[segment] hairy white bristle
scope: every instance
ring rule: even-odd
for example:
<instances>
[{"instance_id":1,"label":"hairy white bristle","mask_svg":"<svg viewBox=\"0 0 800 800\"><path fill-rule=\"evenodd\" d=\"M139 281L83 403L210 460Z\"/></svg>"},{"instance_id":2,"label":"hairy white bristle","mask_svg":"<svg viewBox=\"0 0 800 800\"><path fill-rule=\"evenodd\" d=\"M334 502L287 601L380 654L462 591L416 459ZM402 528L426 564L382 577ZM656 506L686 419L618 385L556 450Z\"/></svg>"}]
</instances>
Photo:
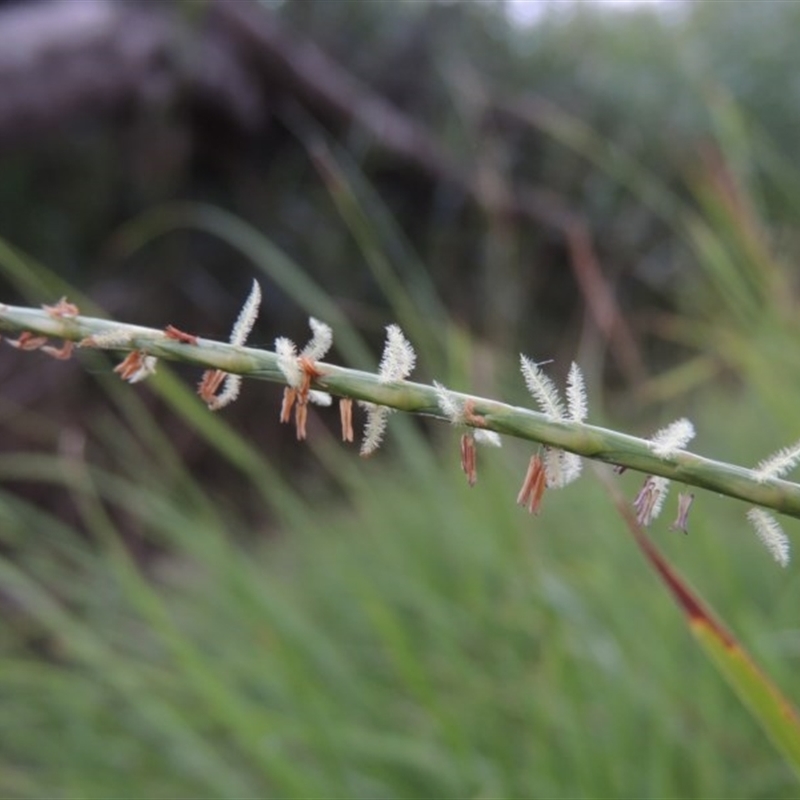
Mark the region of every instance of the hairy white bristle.
<instances>
[{"instance_id":1,"label":"hairy white bristle","mask_svg":"<svg viewBox=\"0 0 800 800\"><path fill-rule=\"evenodd\" d=\"M576 363L572 362L568 375L566 393L568 410L570 418L576 422L584 422L588 414L588 402L583 375L580 369Z\"/></svg>"},{"instance_id":2,"label":"hairy white bristle","mask_svg":"<svg viewBox=\"0 0 800 800\"><path fill-rule=\"evenodd\" d=\"M318 361L326 355L332 346L333 338L333 332L330 326L310 316L309 321L309 325L312 331L312 337L301 353L301 356L305 357L312 361Z\"/></svg>"},{"instance_id":3,"label":"hairy white bristle","mask_svg":"<svg viewBox=\"0 0 800 800\"><path fill-rule=\"evenodd\" d=\"M565 410L554 383L539 367L534 361L522 354L520 356L521 369L527 388L539 405L543 413L554 420L566 420Z\"/></svg>"},{"instance_id":4,"label":"hairy white bristle","mask_svg":"<svg viewBox=\"0 0 800 800\"><path fill-rule=\"evenodd\" d=\"M770 514L763 509L754 507L747 511L747 517L759 538L779 564L785 568L788 564L790 559L790 546L788 538L777 520Z\"/></svg>"},{"instance_id":5,"label":"hairy white bristle","mask_svg":"<svg viewBox=\"0 0 800 800\"><path fill-rule=\"evenodd\" d=\"M392 324L386 327L387 337L379 368L379 381L385 383L407 379L413 369L416 361L416 354L412 346L405 337L398 325Z\"/></svg>"},{"instance_id":6,"label":"hairy white bristle","mask_svg":"<svg viewBox=\"0 0 800 800\"><path fill-rule=\"evenodd\" d=\"M138 370L128 377L127 381L132 384L140 382L144 380L151 375L155 374L156 370L157 358L151 355L144 355L141 359L141 364Z\"/></svg>"},{"instance_id":7,"label":"hairy white bristle","mask_svg":"<svg viewBox=\"0 0 800 800\"><path fill-rule=\"evenodd\" d=\"M241 388L242 379L240 375L231 373L227 373L220 393L209 400L208 405L209 409L214 411L219 410L232 403L238 398Z\"/></svg>"},{"instance_id":8,"label":"hairy white bristle","mask_svg":"<svg viewBox=\"0 0 800 800\"><path fill-rule=\"evenodd\" d=\"M756 479L761 483L773 478L778 478L786 474L796 467L800 459L800 441L791 446L781 449L766 459L759 462L755 470Z\"/></svg>"},{"instance_id":9,"label":"hairy white bristle","mask_svg":"<svg viewBox=\"0 0 800 800\"><path fill-rule=\"evenodd\" d=\"M695 435L695 430L691 421L685 418L681 418L655 433L648 442L654 454L662 458L668 458L683 448Z\"/></svg>"},{"instance_id":10,"label":"hairy white bristle","mask_svg":"<svg viewBox=\"0 0 800 800\"><path fill-rule=\"evenodd\" d=\"M296 345L289 339L285 337L280 337L275 340L275 352L277 356L277 364L280 370L283 374L289 386L297 388L301 385L302 379L302 373L297 360L297 354Z\"/></svg>"},{"instance_id":11,"label":"hairy white bristle","mask_svg":"<svg viewBox=\"0 0 800 800\"><path fill-rule=\"evenodd\" d=\"M360 456L368 456L377 450L382 442L387 424L389 415L393 409L387 407L365 402L360 402L359 405L366 411L367 417L364 427L363 438L360 450Z\"/></svg>"},{"instance_id":12,"label":"hairy white bristle","mask_svg":"<svg viewBox=\"0 0 800 800\"><path fill-rule=\"evenodd\" d=\"M244 345L257 317L261 301L261 292L260 287L257 281L253 279L253 284L250 293L245 302L233 327L229 340L230 344L239 346Z\"/></svg>"}]
</instances>

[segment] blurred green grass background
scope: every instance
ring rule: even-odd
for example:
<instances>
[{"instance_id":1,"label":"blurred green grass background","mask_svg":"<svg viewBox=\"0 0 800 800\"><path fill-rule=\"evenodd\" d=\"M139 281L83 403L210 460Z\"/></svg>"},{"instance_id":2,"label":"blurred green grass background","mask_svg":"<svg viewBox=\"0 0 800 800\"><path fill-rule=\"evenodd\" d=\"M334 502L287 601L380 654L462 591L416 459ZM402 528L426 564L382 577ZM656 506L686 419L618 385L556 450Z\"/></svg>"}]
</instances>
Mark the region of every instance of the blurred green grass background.
<instances>
[{"instance_id":1,"label":"blurred green grass background","mask_svg":"<svg viewBox=\"0 0 800 800\"><path fill-rule=\"evenodd\" d=\"M513 505L531 448L520 442L480 455L479 484L470 491L459 472L457 434L443 426L428 430L394 414L386 451L363 463L315 417L307 450L277 437L278 389L248 382L239 417L211 416L192 393L194 375L163 368L145 390L120 385L102 362L84 361L86 386L74 389L76 366L4 354L50 402L8 391L0 410L6 442L0 459L0 795L9 797L637 797L797 797L797 781L692 640L680 615L639 554L601 487L590 477L545 498L539 518ZM747 466L797 438L800 385L796 266L800 181L791 156L796 127L790 87L774 94L796 58L784 40L798 11L784 4L744 3L724 12L705 2L676 23L643 14L550 16L535 31L510 33L476 4L410 12L407 33L442 15L429 52L438 81L412 96L455 150L474 155L484 144L451 77L471 42L480 79L521 90L534 67L552 106L524 147L492 130L501 157L490 165L499 180L517 174L555 188L585 213L626 320L630 320L650 375L633 385L615 369L608 344L587 319L579 288L556 272L540 278L549 256L567 272L563 253L548 234L486 214L457 212L442 195L416 209L397 176L303 119L300 133L327 153L327 172L297 175L305 150L227 195L204 190L143 192L119 220L91 221L113 264L130 267L137 321L165 324L180 306L145 302L166 285L163 266L178 258L175 284L198 270L194 299L221 293L201 308L209 334L225 335L230 264L273 287L264 313L308 312L334 323L341 359L363 367L382 323L398 320L421 354L421 375L525 404L514 348L556 359L557 374L576 353L591 382L590 421L644 434L676 416L689 415L699 430L695 451ZM740 503L700 493L691 512L689 537L669 532L669 508L652 532L660 546L794 701L800 645L800 583L795 565L779 571L748 528ZM102 304L113 278L93 283L53 224L40 248L34 189L22 162L12 166L23 188L3 231L14 245L45 261L52 272L4 244L0 264L11 288L35 302L56 299L66 279ZM360 73L368 75L397 20L383 3L286 3L281 13ZM620 480L632 498L642 477L626 473ZM232 211L202 204L161 202L209 197Z\"/></svg>"}]
</instances>

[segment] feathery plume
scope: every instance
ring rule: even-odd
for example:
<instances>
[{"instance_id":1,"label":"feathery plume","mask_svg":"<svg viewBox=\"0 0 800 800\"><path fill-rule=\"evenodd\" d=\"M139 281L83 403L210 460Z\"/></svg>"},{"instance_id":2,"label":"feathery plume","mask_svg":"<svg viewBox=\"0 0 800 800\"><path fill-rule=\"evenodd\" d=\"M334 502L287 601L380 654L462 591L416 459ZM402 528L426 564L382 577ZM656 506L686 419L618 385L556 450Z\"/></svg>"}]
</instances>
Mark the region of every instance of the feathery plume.
<instances>
[{"instance_id":1,"label":"feathery plume","mask_svg":"<svg viewBox=\"0 0 800 800\"><path fill-rule=\"evenodd\" d=\"M369 456L377 450L382 442L391 409L387 407L360 401L359 405L366 411L367 417L364 428L362 444L360 450L360 454L363 458Z\"/></svg>"},{"instance_id":2,"label":"feathery plume","mask_svg":"<svg viewBox=\"0 0 800 800\"><path fill-rule=\"evenodd\" d=\"M650 446L654 454L662 458L669 458L682 449L695 435L694 425L687 418L681 418L655 433L649 440Z\"/></svg>"},{"instance_id":3,"label":"feathery plume","mask_svg":"<svg viewBox=\"0 0 800 800\"><path fill-rule=\"evenodd\" d=\"M205 370L198 387L198 394L211 411L219 410L237 399L241 389L241 376L217 369ZM261 290L257 281L253 280L252 288L232 328L228 343L237 346L243 346L256 320L261 300ZM167 331L165 335L169 338L174 338L191 344L191 336L173 328L173 332ZM221 384L223 388L220 394L216 394Z\"/></svg>"},{"instance_id":4,"label":"feathery plume","mask_svg":"<svg viewBox=\"0 0 800 800\"><path fill-rule=\"evenodd\" d=\"M379 367L379 382L386 383L405 380L413 369L416 361L416 353L397 325L392 324L386 327L387 335ZM359 405L365 409L367 415L360 454L365 457L376 451L382 442L390 413L394 410L387 407L360 401Z\"/></svg>"},{"instance_id":5,"label":"feathery plume","mask_svg":"<svg viewBox=\"0 0 800 800\"><path fill-rule=\"evenodd\" d=\"M242 308L232 329L229 341L230 344L240 346L244 345L257 317L261 301L261 291L258 283L254 278L251 290Z\"/></svg>"},{"instance_id":6,"label":"feathery plume","mask_svg":"<svg viewBox=\"0 0 800 800\"><path fill-rule=\"evenodd\" d=\"M412 346L405 337L398 325L392 324L386 327L387 337L379 368L379 382L386 383L406 379L414 368L416 360L416 354Z\"/></svg>"},{"instance_id":7,"label":"feathery plume","mask_svg":"<svg viewBox=\"0 0 800 800\"><path fill-rule=\"evenodd\" d=\"M207 404L210 410L214 411L219 410L235 401L238 397L241 389L242 378L239 374L223 373L224 377L224 381L222 390L219 395L213 395L208 399Z\"/></svg>"},{"instance_id":8,"label":"feathery plume","mask_svg":"<svg viewBox=\"0 0 800 800\"><path fill-rule=\"evenodd\" d=\"M800 442L798 442L789 447L782 448L766 459L759 462L755 470L756 479L759 483L763 483L772 478L778 478L786 474L796 467L800 459Z\"/></svg>"},{"instance_id":9,"label":"feathery plume","mask_svg":"<svg viewBox=\"0 0 800 800\"><path fill-rule=\"evenodd\" d=\"M562 420L566 419L564 407L554 383L540 368L538 364L522 354L520 356L521 370L527 387L530 393L539 404L542 412L554 420Z\"/></svg>"},{"instance_id":10,"label":"feathery plume","mask_svg":"<svg viewBox=\"0 0 800 800\"><path fill-rule=\"evenodd\" d=\"M788 538L777 520L770 514L763 509L754 507L747 511L747 517L759 538L779 564L784 567L788 565L790 557L790 546Z\"/></svg>"},{"instance_id":11,"label":"feathery plume","mask_svg":"<svg viewBox=\"0 0 800 800\"><path fill-rule=\"evenodd\" d=\"M309 325L312 331L312 338L304 348L299 355L311 361L319 361L326 355L332 346L333 338L332 328L328 325L310 316L309 321Z\"/></svg>"},{"instance_id":12,"label":"feathery plume","mask_svg":"<svg viewBox=\"0 0 800 800\"><path fill-rule=\"evenodd\" d=\"M289 386L296 389L301 385L303 377L302 372L298 363L296 344L286 337L280 337L275 340L275 352L277 356L277 363L280 370L283 374Z\"/></svg>"},{"instance_id":13,"label":"feathery plume","mask_svg":"<svg viewBox=\"0 0 800 800\"><path fill-rule=\"evenodd\" d=\"M568 409L570 418L576 422L584 422L588 413L588 402L583 375L580 369L576 363L572 362L568 375L566 392Z\"/></svg>"}]
</instances>

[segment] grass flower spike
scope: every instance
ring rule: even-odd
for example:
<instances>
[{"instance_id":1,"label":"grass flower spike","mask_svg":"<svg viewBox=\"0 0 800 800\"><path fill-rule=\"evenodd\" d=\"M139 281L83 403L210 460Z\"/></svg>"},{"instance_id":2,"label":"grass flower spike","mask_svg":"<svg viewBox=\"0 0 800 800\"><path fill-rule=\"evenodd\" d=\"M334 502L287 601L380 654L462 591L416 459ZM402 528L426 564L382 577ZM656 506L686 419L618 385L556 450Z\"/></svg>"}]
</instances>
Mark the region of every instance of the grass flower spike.
<instances>
[{"instance_id":1,"label":"grass flower spike","mask_svg":"<svg viewBox=\"0 0 800 800\"><path fill-rule=\"evenodd\" d=\"M230 404L238 398L241 387L241 376L216 369L205 372L198 387L198 394L206 403L211 410L218 410ZM236 346L244 345L257 317L261 301L261 292L259 284L253 279L252 288L234 324L229 339L230 344ZM222 392L216 394L221 384Z\"/></svg>"},{"instance_id":2,"label":"grass flower spike","mask_svg":"<svg viewBox=\"0 0 800 800\"><path fill-rule=\"evenodd\" d=\"M379 368L378 378L381 383L391 383L405 380L414 368L417 355L397 324L392 324L386 327L387 337ZM360 454L365 457L376 451L382 442L391 409L385 406L361 401L360 405L364 408L367 414Z\"/></svg>"},{"instance_id":3,"label":"grass flower spike","mask_svg":"<svg viewBox=\"0 0 800 800\"><path fill-rule=\"evenodd\" d=\"M470 430L463 434L461 440L461 466L466 475L470 486L474 486L477 480L477 461L476 444L483 444L496 447L502 447L502 441L498 433L482 428L485 424L484 418L474 412L474 401L461 398L438 382L434 381L437 403L440 409L450 420L452 424L474 426L476 430Z\"/></svg>"},{"instance_id":4,"label":"grass flower spike","mask_svg":"<svg viewBox=\"0 0 800 800\"><path fill-rule=\"evenodd\" d=\"M763 509L759 508L751 508L747 513L747 517L759 538L775 559L781 566L786 567L790 559L790 548L788 538L780 525L774 517Z\"/></svg>"},{"instance_id":5,"label":"grass flower spike","mask_svg":"<svg viewBox=\"0 0 800 800\"><path fill-rule=\"evenodd\" d=\"M361 451L366 456L379 447L391 411L425 414L467 428L461 443L462 465L470 483L476 480L477 443L498 444L500 434L538 443L540 449L532 456L517 500L531 512L538 513L545 489L565 486L578 476L584 457L614 465L618 473L630 468L647 476L634 502L637 520L647 526L660 514L671 479L742 500L753 506L746 516L778 562L785 565L789 558L789 540L769 510L800 519L800 485L781 478L800 463L800 442L777 452L752 470L699 455L684 449L694 435L694 425L684 418L660 430L649 440L587 423L587 400L583 377L575 363L569 369L565 401L537 363L522 355L520 361L522 375L541 412L491 399L452 392L440 384L430 385L406 381L417 360L413 349L397 325L389 325L377 375L320 361L332 345L331 328L316 319L311 320L312 339L301 351L287 338L277 338L274 351L243 346L257 316L261 292L255 282L232 331L230 344L202 339L171 326L159 329L84 316L65 300L41 309L0 304L0 329L18 333L18 338L5 340L20 351L40 350L54 357L68 358L71 344L127 353L115 371L126 381L139 382L154 373L157 357L197 364L206 369L198 392L211 408L219 408L237 396L240 375L249 375L285 385L281 419L289 422L293 410L298 438L304 438L308 402L332 403L332 395L338 396L343 440L354 439L352 413L356 400L368 411ZM693 494L682 492L672 530L686 531ZM49 346L53 339L64 341L64 346Z\"/></svg>"},{"instance_id":6,"label":"grass flower spike","mask_svg":"<svg viewBox=\"0 0 800 800\"><path fill-rule=\"evenodd\" d=\"M275 351L277 358L277 364L287 383L284 393L280 416L280 422L290 423L292 410L295 410L295 424L298 441L306 439L307 408L309 402L327 407L333 402L329 393L310 390L312 380L321 375L315 363L326 355L333 343L333 335L331 327L311 316L309 323L313 336L298 356L296 344L286 337L279 337L275 342Z\"/></svg>"}]
</instances>

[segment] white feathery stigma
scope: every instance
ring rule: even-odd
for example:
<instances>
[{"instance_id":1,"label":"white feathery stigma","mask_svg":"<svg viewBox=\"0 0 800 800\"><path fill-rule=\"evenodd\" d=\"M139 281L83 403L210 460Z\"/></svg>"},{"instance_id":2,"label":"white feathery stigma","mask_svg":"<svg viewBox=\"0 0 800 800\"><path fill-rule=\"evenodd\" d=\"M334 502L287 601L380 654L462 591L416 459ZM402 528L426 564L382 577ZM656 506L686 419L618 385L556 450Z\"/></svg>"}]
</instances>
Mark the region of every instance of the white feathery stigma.
<instances>
[{"instance_id":1,"label":"white feathery stigma","mask_svg":"<svg viewBox=\"0 0 800 800\"><path fill-rule=\"evenodd\" d=\"M695 436L695 430L691 421L685 418L681 418L655 433L649 440L650 447L654 454L662 458L670 457L686 446Z\"/></svg>"},{"instance_id":2,"label":"white feathery stigma","mask_svg":"<svg viewBox=\"0 0 800 800\"><path fill-rule=\"evenodd\" d=\"M230 373L226 373L226 375L221 392L209 400L208 407L212 410L218 410L226 406L235 401L238 397L240 392L242 380L241 375Z\"/></svg>"},{"instance_id":3,"label":"white feathery stigma","mask_svg":"<svg viewBox=\"0 0 800 800\"><path fill-rule=\"evenodd\" d=\"M566 420L566 415L564 407L554 383L539 367L534 361L522 354L520 356L521 369L527 388L539 405L543 413L554 420Z\"/></svg>"},{"instance_id":4,"label":"white feathery stigma","mask_svg":"<svg viewBox=\"0 0 800 800\"><path fill-rule=\"evenodd\" d=\"M261 301L261 292L260 287L257 281L253 279L253 284L250 293L247 298L232 329L229 341L231 345L243 346L254 324L257 317Z\"/></svg>"},{"instance_id":5,"label":"white feathery stigma","mask_svg":"<svg viewBox=\"0 0 800 800\"><path fill-rule=\"evenodd\" d=\"M304 348L300 355L312 361L318 361L326 355L332 346L333 338L333 332L330 326L310 316L309 321L309 325L312 331L312 338Z\"/></svg>"},{"instance_id":6,"label":"white feathery stigma","mask_svg":"<svg viewBox=\"0 0 800 800\"><path fill-rule=\"evenodd\" d=\"M566 393L569 416L573 421L582 423L586 419L588 412L588 402L583 375L580 369L576 363L572 362L568 375Z\"/></svg>"},{"instance_id":7,"label":"white feathery stigma","mask_svg":"<svg viewBox=\"0 0 800 800\"><path fill-rule=\"evenodd\" d=\"M784 568L788 565L790 558L790 547L789 540L779 523L774 517L763 509L754 507L747 511L747 517L759 538L777 562Z\"/></svg>"},{"instance_id":8,"label":"white feathery stigma","mask_svg":"<svg viewBox=\"0 0 800 800\"><path fill-rule=\"evenodd\" d=\"M763 483L772 478L778 478L786 474L796 467L800 459L800 441L791 446L781 449L766 459L759 462L755 470L756 479L759 483Z\"/></svg>"},{"instance_id":9,"label":"white feathery stigma","mask_svg":"<svg viewBox=\"0 0 800 800\"><path fill-rule=\"evenodd\" d=\"M286 379L288 385L293 388L299 388L302 382L303 375L298 363L296 346L291 340L286 337L280 337L275 340L275 352L277 356L277 363L280 370Z\"/></svg>"},{"instance_id":10,"label":"white feathery stigma","mask_svg":"<svg viewBox=\"0 0 800 800\"><path fill-rule=\"evenodd\" d=\"M364 457L368 456L377 450L382 442L390 413L393 409L371 403L359 401L359 405L366 411L367 417L364 427L363 438L360 450L360 455Z\"/></svg>"},{"instance_id":11,"label":"white feathery stigma","mask_svg":"<svg viewBox=\"0 0 800 800\"><path fill-rule=\"evenodd\" d=\"M387 337L379 368L379 379L382 384L406 379L413 370L416 360L416 354L412 346L405 337L399 326L394 323L386 327Z\"/></svg>"}]
</instances>

